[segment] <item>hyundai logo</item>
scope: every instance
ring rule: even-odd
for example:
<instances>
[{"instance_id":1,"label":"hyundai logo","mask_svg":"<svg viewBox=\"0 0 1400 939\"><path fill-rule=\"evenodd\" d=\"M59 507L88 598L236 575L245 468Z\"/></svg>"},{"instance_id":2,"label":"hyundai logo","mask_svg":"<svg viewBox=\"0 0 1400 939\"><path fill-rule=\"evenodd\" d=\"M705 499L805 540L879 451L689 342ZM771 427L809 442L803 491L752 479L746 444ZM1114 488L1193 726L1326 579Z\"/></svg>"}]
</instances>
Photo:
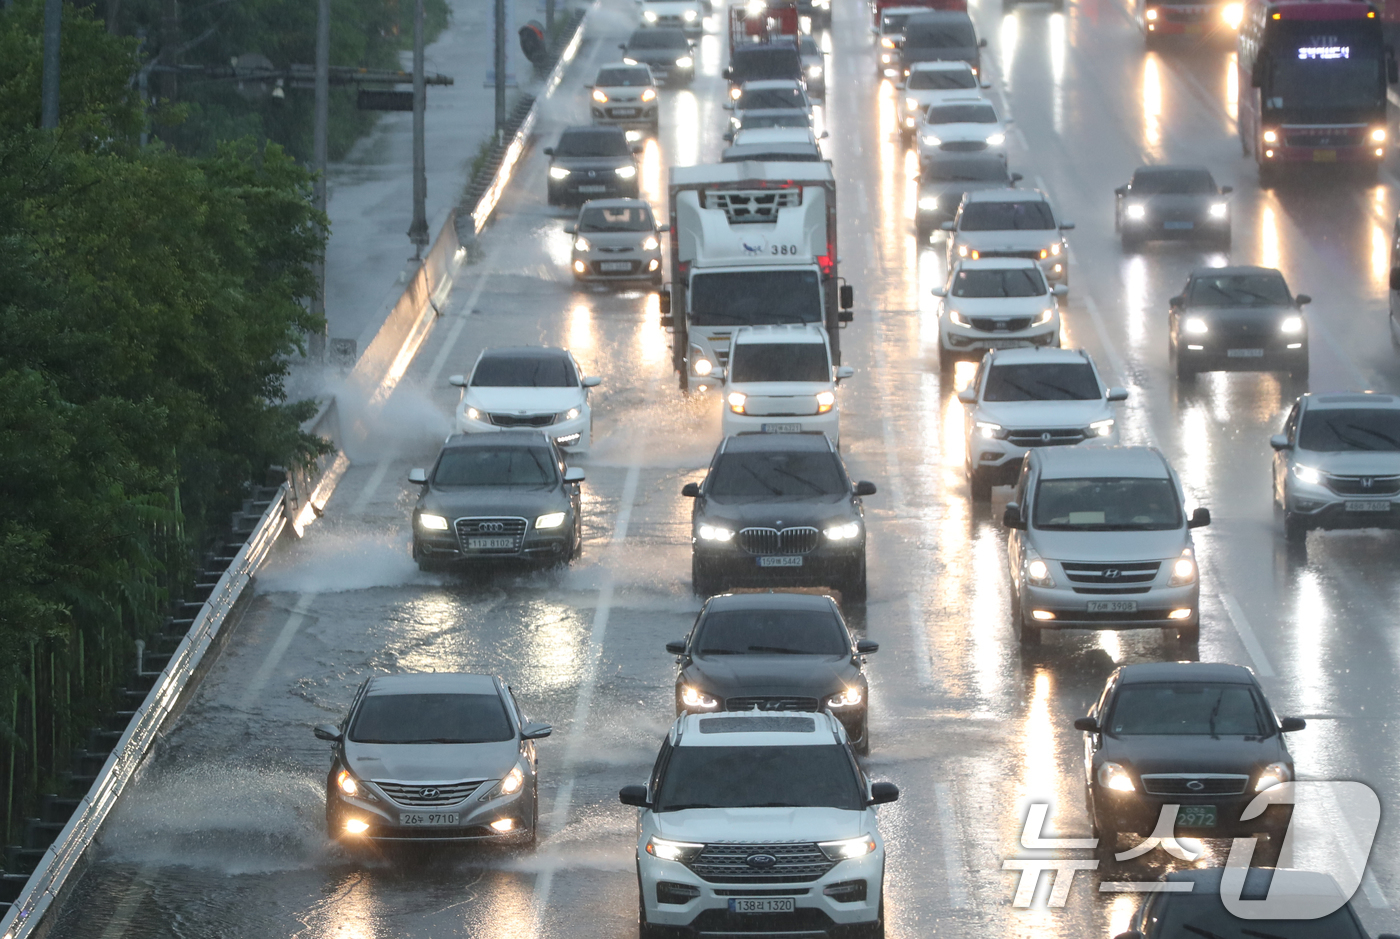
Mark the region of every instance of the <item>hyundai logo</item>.
<instances>
[{"instance_id":1,"label":"hyundai logo","mask_svg":"<svg viewBox=\"0 0 1400 939\"><path fill-rule=\"evenodd\" d=\"M1197 792L1201 791L1205 788L1205 784L1201 781L1192 779L1186 783L1186 787L1191 790Z\"/></svg>"},{"instance_id":2,"label":"hyundai logo","mask_svg":"<svg viewBox=\"0 0 1400 939\"><path fill-rule=\"evenodd\" d=\"M746 860L747 865L754 868L764 870L770 869L775 866L777 862L777 858L771 855L765 854L755 854L747 857Z\"/></svg>"},{"instance_id":3,"label":"hyundai logo","mask_svg":"<svg viewBox=\"0 0 1400 939\"><path fill-rule=\"evenodd\" d=\"M501 522L484 522L479 524L479 530L485 532L505 532L505 523Z\"/></svg>"},{"instance_id":4,"label":"hyundai logo","mask_svg":"<svg viewBox=\"0 0 1400 939\"><path fill-rule=\"evenodd\" d=\"M1109 580L1117 580L1121 575L1121 570L1119 569L1109 568L1104 570L1103 575L1104 579Z\"/></svg>"},{"instance_id":5,"label":"hyundai logo","mask_svg":"<svg viewBox=\"0 0 1400 939\"><path fill-rule=\"evenodd\" d=\"M432 787L426 787L419 790L418 795L420 799L427 800L435 800L440 797L440 793L439 789Z\"/></svg>"}]
</instances>

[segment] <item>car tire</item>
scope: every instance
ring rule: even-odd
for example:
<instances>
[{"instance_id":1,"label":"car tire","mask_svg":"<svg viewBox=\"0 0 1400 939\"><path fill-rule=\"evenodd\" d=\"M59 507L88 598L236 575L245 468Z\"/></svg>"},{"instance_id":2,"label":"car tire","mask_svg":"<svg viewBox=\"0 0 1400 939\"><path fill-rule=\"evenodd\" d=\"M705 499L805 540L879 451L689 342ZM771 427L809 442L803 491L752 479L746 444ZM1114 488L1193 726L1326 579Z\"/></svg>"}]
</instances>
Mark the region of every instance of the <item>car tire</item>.
<instances>
[{"instance_id":1,"label":"car tire","mask_svg":"<svg viewBox=\"0 0 1400 939\"><path fill-rule=\"evenodd\" d=\"M645 902L641 899L639 891L639 908L638 935L639 939L665 939L669 932L661 927L650 924L646 919Z\"/></svg>"},{"instance_id":2,"label":"car tire","mask_svg":"<svg viewBox=\"0 0 1400 939\"><path fill-rule=\"evenodd\" d=\"M1299 361L1289 368L1289 374L1293 379L1305 381L1309 376L1309 361L1305 353Z\"/></svg>"},{"instance_id":3,"label":"car tire","mask_svg":"<svg viewBox=\"0 0 1400 939\"><path fill-rule=\"evenodd\" d=\"M692 554L692 588L695 595L706 598L715 595L719 590L718 579L707 566L701 561L697 555Z\"/></svg>"},{"instance_id":4,"label":"car tire","mask_svg":"<svg viewBox=\"0 0 1400 939\"><path fill-rule=\"evenodd\" d=\"M1217 251L1227 251L1231 250L1232 244L1232 233L1228 231L1213 240L1213 244Z\"/></svg>"},{"instance_id":5,"label":"car tire","mask_svg":"<svg viewBox=\"0 0 1400 939\"><path fill-rule=\"evenodd\" d=\"M1134 253L1140 251L1142 244L1141 236L1124 231L1121 236L1121 244L1123 252Z\"/></svg>"},{"instance_id":6,"label":"car tire","mask_svg":"<svg viewBox=\"0 0 1400 939\"><path fill-rule=\"evenodd\" d=\"M1176 370L1178 381L1185 382L1193 381L1197 374L1196 368L1188 361L1187 357L1182 355L1178 352L1176 359Z\"/></svg>"},{"instance_id":7,"label":"car tire","mask_svg":"<svg viewBox=\"0 0 1400 939\"><path fill-rule=\"evenodd\" d=\"M1268 164L1261 164L1258 168L1258 174L1259 184L1261 188L1274 188L1277 184L1279 175L1276 167Z\"/></svg>"},{"instance_id":8,"label":"car tire","mask_svg":"<svg viewBox=\"0 0 1400 939\"><path fill-rule=\"evenodd\" d=\"M1039 645L1041 641L1041 628L1027 623L1018 594L1013 590L1011 596L1011 614L1013 627L1019 642L1023 645Z\"/></svg>"},{"instance_id":9,"label":"car tire","mask_svg":"<svg viewBox=\"0 0 1400 939\"><path fill-rule=\"evenodd\" d=\"M1188 645L1198 645L1200 637L1200 626L1199 621L1196 624L1188 626L1181 626L1176 629L1176 636L1179 642Z\"/></svg>"},{"instance_id":10,"label":"car tire","mask_svg":"<svg viewBox=\"0 0 1400 939\"><path fill-rule=\"evenodd\" d=\"M869 734L869 716L868 705L862 716L861 729L861 734L859 739L854 745L855 752L859 755L864 756L868 755L870 751Z\"/></svg>"},{"instance_id":11,"label":"car tire","mask_svg":"<svg viewBox=\"0 0 1400 939\"><path fill-rule=\"evenodd\" d=\"M975 470L969 470L967 476L971 500L975 503L990 503L993 486L986 473L982 473Z\"/></svg>"},{"instance_id":12,"label":"car tire","mask_svg":"<svg viewBox=\"0 0 1400 939\"><path fill-rule=\"evenodd\" d=\"M1305 521L1295 514L1285 510L1283 516L1283 535L1285 542L1295 545L1300 545L1305 543L1308 528Z\"/></svg>"},{"instance_id":13,"label":"car tire","mask_svg":"<svg viewBox=\"0 0 1400 939\"><path fill-rule=\"evenodd\" d=\"M939 365L941 375L944 381L951 385L953 380L958 360L958 356L950 351L945 349L940 344L939 353Z\"/></svg>"},{"instance_id":14,"label":"car tire","mask_svg":"<svg viewBox=\"0 0 1400 939\"><path fill-rule=\"evenodd\" d=\"M849 600L855 602L863 602L867 595L867 577L866 556L863 550L858 559L851 563L849 571L843 579L840 587L843 600Z\"/></svg>"},{"instance_id":15,"label":"car tire","mask_svg":"<svg viewBox=\"0 0 1400 939\"><path fill-rule=\"evenodd\" d=\"M566 554L564 559L566 563L572 562L581 556L583 546L581 528L581 516L579 512L575 511L574 516L574 522L572 536L570 546Z\"/></svg>"}]
</instances>

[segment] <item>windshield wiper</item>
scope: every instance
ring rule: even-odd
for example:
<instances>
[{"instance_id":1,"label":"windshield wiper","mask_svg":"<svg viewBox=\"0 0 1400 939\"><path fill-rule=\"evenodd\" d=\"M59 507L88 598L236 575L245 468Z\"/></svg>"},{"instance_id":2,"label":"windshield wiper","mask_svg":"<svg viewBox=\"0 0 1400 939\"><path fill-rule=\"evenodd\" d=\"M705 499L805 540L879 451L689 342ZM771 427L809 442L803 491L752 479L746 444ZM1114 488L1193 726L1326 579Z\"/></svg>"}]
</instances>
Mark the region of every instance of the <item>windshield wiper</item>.
<instances>
[{"instance_id":1,"label":"windshield wiper","mask_svg":"<svg viewBox=\"0 0 1400 939\"><path fill-rule=\"evenodd\" d=\"M1216 722L1223 698L1223 690L1218 695L1209 717L1209 732L1212 739L1219 739L1216 730Z\"/></svg>"},{"instance_id":2,"label":"windshield wiper","mask_svg":"<svg viewBox=\"0 0 1400 939\"><path fill-rule=\"evenodd\" d=\"M803 650L793 649L785 647L769 646L751 646L747 649L750 653L759 652L764 652L776 654L810 654Z\"/></svg>"},{"instance_id":3,"label":"windshield wiper","mask_svg":"<svg viewBox=\"0 0 1400 939\"><path fill-rule=\"evenodd\" d=\"M1208 939L1226 939L1215 933L1188 923L1183 923L1182 928L1190 932Z\"/></svg>"},{"instance_id":4,"label":"windshield wiper","mask_svg":"<svg viewBox=\"0 0 1400 939\"><path fill-rule=\"evenodd\" d=\"M1361 433L1370 435L1384 441L1393 448L1400 449L1400 442L1385 434L1375 430L1359 425L1349 423L1345 426Z\"/></svg>"},{"instance_id":5,"label":"windshield wiper","mask_svg":"<svg viewBox=\"0 0 1400 939\"><path fill-rule=\"evenodd\" d=\"M1286 937L1254 930L1241 928L1240 932L1244 935L1255 937L1259 939L1288 939Z\"/></svg>"},{"instance_id":6,"label":"windshield wiper","mask_svg":"<svg viewBox=\"0 0 1400 939\"><path fill-rule=\"evenodd\" d=\"M456 738L440 738L431 738L415 739L403 741L397 741L397 743L407 745L437 743L438 744L463 744L471 742Z\"/></svg>"},{"instance_id":7,"label":"windshield wiper","mask_svg":"<svg viewBox=\"0 0 1400 939\"><path fill-rule=\"evenodd\" d=\"M708 809L721 807L707 803L681 803L679 804L666 804L657 809L659 811L671 811L693 809Z\"/></svg>"},{"instance_id":8,"label":"windshield wiper","mask_svg":"<svg viewBox=\"0 0 1400 939\"><path fill-rule=\"evenodd\" d=\"M742 466L743 470L751 476L755 481L768 490L771 495L778 496L785 494L778 489L769 484L748 466Z\"/></svg>"}]
</instances>

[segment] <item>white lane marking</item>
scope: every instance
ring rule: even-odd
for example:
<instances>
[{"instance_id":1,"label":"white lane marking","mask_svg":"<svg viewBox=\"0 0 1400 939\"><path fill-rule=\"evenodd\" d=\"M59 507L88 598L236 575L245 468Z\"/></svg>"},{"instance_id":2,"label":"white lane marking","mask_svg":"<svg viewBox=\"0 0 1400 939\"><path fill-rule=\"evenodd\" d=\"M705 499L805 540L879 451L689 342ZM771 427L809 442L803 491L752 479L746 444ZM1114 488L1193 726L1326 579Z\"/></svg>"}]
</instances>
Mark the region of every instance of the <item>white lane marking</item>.
<instances>
[{"instance_id":1,"label":"white lane marking","mask_svg":"<svg viewBox=\"0 0 1400 939\"><path fill-rule=\"evenodd\" d=\"M1111 367L1114 371L1120 383L1126 388L1129 384L1129 373L1126 366L1109 335L1107 328L1092 294L1084 293L1084 304L1089 313Z\"/></svg>"},{"instance_id":2,"label":"white lane marking","mask_svg":"<svg viewBox=\"0 0 1400 939\"><path fill-rule=\"evenodd\" d=\"M378 488L386 477L390 464L390 457L385 457L378 462L362 490L356 498L350 509L350 517L359 519L363 515Z\"/></svg>"},{"instance_id":3,"label":"white lane marking","mask_svg":"<svg viewBox=\"0 0 1400 939\"><path fill-rule=\"evenodd\" d=\"M423 385L430 388L436 384L448 358L455 349L460 334L467 322L467 318L475 307L493 272L487 271L480 276L457 315L457 319L451 326L443 344L424 379Z\"/></svg>"},{"instance_id":4,"label":"white lane marking","mask_svg":"<svg viewBox=\"0 0 1400 939\"><path fill-rule=\"evenodd\" d=\"M1266 655L1243 610L1232 595L1223 593L1218 596L1230 620L1255 666L1256 672L1262 677L1272 677L1276 674Z\"/></svg>"},{"instance_id":5,"label":"white lane marking","mask_svg":"<svg viewBox=\"0 0 1400 939\"><path fill-rule=\"evenodd\" d=\"M261 694L272 674L312 608L318 596L318 592L311 592L300 595L277 638L250 682L246 687L238 705L239 710L246 710Z\"/></svg>"},{"instance_id":6,"label":"white lane marking","mask_svg":"<svg viewBox=\"0 0 1400 939\"><path fill-rule=\"evenodd\" d=\"M927 631L920 608L920 598L916 592L911 591L906 595L910 629L914 640L917 673L919 684L924 687L934 686L934 679L931 666L931 651L928 640Z\"/></svg>"},{"instance_id":7,"label":"white lane marking","mask_svg":"<svg viewBox=\"0 0 1400 939\"><path fill-rule=\"evenodd\" d=\"M1350 825L1346 821L1347 816L1331 788L1325 788L1324 792L1328 803L1330 827L1338 839L1344 842L1343 851L1339 852L1344 863L1351 868L1351 874L1354 878L1357 873L1354 858L1366 857ZM1368 866L1361 873L1361 887L1371 907L1375 909L1389 909L1389 903Z\"/></svg>"},{"instance_id":8,"label":"white lane marking","mask_svg":"<svg viewBox=\"0 0 1400 939\"><path fill-rule=\"evenodd\" d=\"M970 905L970 895L966 877L967 868L961 845L961 830L953 810L954 800L950 784L944 781L935 782L936 807L943 849L945 874L947 879L950 905L955 909L967 909Z\"/></svg>"}]
</instances>

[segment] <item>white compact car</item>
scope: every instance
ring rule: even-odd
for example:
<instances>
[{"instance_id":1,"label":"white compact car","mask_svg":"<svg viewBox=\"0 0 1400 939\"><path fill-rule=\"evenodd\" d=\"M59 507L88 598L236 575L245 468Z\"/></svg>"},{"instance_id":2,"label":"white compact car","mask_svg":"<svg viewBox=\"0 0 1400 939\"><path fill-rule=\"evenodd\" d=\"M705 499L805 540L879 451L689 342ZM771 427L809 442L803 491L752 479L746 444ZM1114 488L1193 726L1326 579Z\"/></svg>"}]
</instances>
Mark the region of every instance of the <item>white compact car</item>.
<instances>
[{"instance_id":1,"label":"white compact car","mask_svg":"<svg viewBox=\"0 0 1400 939\"><path fill-rule=\"evenodd\" d=\"M839 446L839 410L836 383L855 374L850 366L833 369L825 330L814 324L793 324L736 328L732 336L722 413L722 430L726 436L747 432L778 433L823 432Z\"/></svg>"},{"instance_id":2,"label":"white compact car","mask_svg":"<svg viewBox=\"0 0 1400 939\"><path fill-rule=\"evenodd\" d=\"M588 391L602 382L600 377L585 376L570 351L547 347L514 347L483 350L475 363L469 379L461 375L450 376L449 383L463 389L456 415L456 432L469 434L519 428L537 428L552 437L557 445L568 452L586 452L591 445L592 417Z\"/></svg>"},{"instance_id":3,"label":"white compact car","mask_svg":"<svg viewBox=\"0 0 1400 939\"><path fill-rule=\"evenodd\" d=\"M925 167L944 159L962 160L974 155L1006 162L1006 133L1009 120L1001 120L992 102L974 95L948 99L928 105L916 129L919 163Z\"/></svg>"},{"instance_id":4,"label":"white compact car","mask_svg":"<svg viewBox=\"0 0 1400 939\"><path fill-rule=\"evenodd\" d=\"M1106 387L1087 351L1035 347L997 350L986 354L972 383L957 395L965 409L966 473L972 500L982 502L989 500L993 485L1014 485L1025 454L1035 448L1058 446L1117 446L1120 440L1113 403L1127 399L1126 389Z\"/></svg>"},{"instance_id":5,"label":"white compact car","mask_svg":"<svg viewBox=\"0 0 1400 939\"><path fill-rule=\"evenodd\" d=\"M778 111L802 111L810 118L812 106L802 81L787 79L766 79L746 82L741 86L732 90L730 101L725 102L724 108L731 111L731 129L736 130L744 126L746 113L757 111L767 112Z\"/></svg>"},{"instance_id":6,"label":"white compact car","mask_svg":"<svg viewBox=\"0 0 1400 939\"><path fill-rule=\"evenodd\" d=\"M574 235L571 251L571 266L576 281L631 281L646 280L657 286L662 282L662 262L659 236L661 232L646 200L624 199L591 200L583 204L576 222L565 226L565 232Z\"/></svg>"},{"instance_id":7,"label":"white compact car","mask_svg":"<svg viewBox=\"0 0 1400 939\"><path fill-rule=\"evenodd\" d=\"M620 802L640 808L636 860L640 896L639 933L643 939L674 935L733 934L749 931L759 921L765 934L809 936L815 934L873 937L884 936L883 888L885 855L875 806L896 801L900 793L894 783L869 781L857 763L840 722L828 712L766 713L755 711L684 715L677 719L664 742L649 785L623 787Z\"/></svg>"},{"instance_id":8,"label":"white compact car","mask_svg":"<svg viewBox=\"0 0 1400 939\"><path fill-rule=\"evenodd\" d=\"M643 130L655 135L659 128L658 96L655 79L647 65L640 64L613 63L600 68L592 85L586 87L590 91L592 120L595 125L620 125L628 131L628 141L640 140Z\"/></svg>"},{"instance_id":9,"label":"white compact car","mask_svg":"<svg viewBox=\"0 0 1400 939\"><path fill-rule=\"evenodd\" d=\"M677 27L682 29L690 36L700 36L704 30L705 7L702 0L638 0L642 21L645 26Z\"/></svg>"},{"instance_id":10,"label":"white compact car","mask_svg":"<svg viewBox=\"0 0 1400 939\"><path fill-rule=\"evenodd\" d=\"M896 100L897 119L900 132L906 137L913 137L924 112L930 105L953 99L965 98L981 89L991 88L989 83L981 81L968 63L961 61L929 61L912 63L908 77L900 85Z\"/></svg>"},{"instance_id":11,"label":"white compact car","mask_svg":"<svg viewBox=\"0 0 1400 939\"><path fill-rule=\"evenodd\" d=\"M1052 283L1069 286L1067 244L1062 233L1075 227L1072 222L1058 220L1045 194L1038 190L999 189L967 192L954 220L941 226L947 233L947 262L950 267L960 259L999 258L1025 258L1035 260Z\"/></svg>"},{"instance_id":12,"label":"white compact car","mask_svg":"<svg viewBox=\"0 0 1400 939\"><path fill-rule=\"evenodd\" d=\"M1068 291L1062 286L1050 286L1036 262L1025 258L996 258L985 260L961 260L955 263L945 287L932 290L942 300L939 312L939 353L945 377L951 377L953 364L960 359L979 357L987 350L1029 346L1058 346L1060 342L1060 317L1058 299Z\"/></svg>"}]
</instances>

